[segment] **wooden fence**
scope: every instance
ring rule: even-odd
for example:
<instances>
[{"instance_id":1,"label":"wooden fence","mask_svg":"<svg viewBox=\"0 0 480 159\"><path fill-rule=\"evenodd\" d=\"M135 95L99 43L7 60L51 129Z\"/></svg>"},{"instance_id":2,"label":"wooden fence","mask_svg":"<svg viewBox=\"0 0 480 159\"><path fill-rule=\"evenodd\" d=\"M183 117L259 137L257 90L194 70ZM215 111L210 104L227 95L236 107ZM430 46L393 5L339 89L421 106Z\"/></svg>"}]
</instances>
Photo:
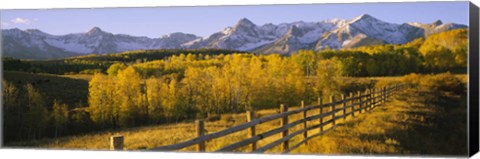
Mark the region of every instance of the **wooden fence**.
<instances>
[{"instance_id":1,"label":"wooden fence","mask_svg":"<svg viewBox=\"0 0 480 159\"><path fill-rule=\"evenodd\" d=\"M280 113L256 119L254 119L254 111L246 111L247 122L233 127L209 134L205 134L204 120L196 120L195 123L197 137L181 143L162 146L150 149L154 151L168 151L179 150L187 147L196 145L197 152L205 152L206 148L205 143L210 140L222 137L240 131L248 129L249 133L248 138L226 146L215 151L218 152L230 152L238 148L250 145L250 151L256 153L262 153L278 145L282 144L282 152L287 153L291 151L305 143L309 140L326 132L334 128L337 120L341 119L345 120L349 116L353 117L359 113L363 113L371 110L377 106L383 104L393 95L406 88L406 85L393 85L378 89L378 88L367 89L363 92L359 91L355 93L351 93L347 96L343 94L338 100L333 96L329 97L329 102L323 102L323 98L318 98L317 104L306 107L302 100L301 107L295 110L289 110L287 105L280 104ZM260 134L256 134L255 126L276 119L281 119L281 127L275 128L267 131ZM282 137L261 147L257 147L257 142L262 139L281 133ZM294 137L303 133L303 140L290 147L289 140ZM289 122L289 116L301 112L303 116L300 120ZM303 129L295 131L289 134L289 129L300 124L303 124ZM319 114L311 116L307 116L307 111L319 109ZM307 121L319 120L318 124L307 126ZM308 130L319 129L319 133L309 135ZM118 150L124 149L112 144L112 150ZM329 124L333 125L327 129L323 128ZM325 107L330 111L324 112ZM325 117L331 117L327 120L324 120ZM124 141L122 136L121 141Z\"/></svg>"}]
</instances>

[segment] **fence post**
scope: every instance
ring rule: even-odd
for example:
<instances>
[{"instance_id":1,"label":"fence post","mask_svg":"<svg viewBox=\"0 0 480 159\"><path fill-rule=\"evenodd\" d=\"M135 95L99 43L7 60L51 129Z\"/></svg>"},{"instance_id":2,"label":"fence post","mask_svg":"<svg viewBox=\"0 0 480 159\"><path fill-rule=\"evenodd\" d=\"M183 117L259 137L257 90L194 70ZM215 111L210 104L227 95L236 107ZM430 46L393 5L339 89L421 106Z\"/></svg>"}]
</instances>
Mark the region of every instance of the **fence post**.
<instances>
[{"instance_id":1,"label":"fence post","mask_svg":"<svg viewBox=\"0 0 480 159\"><path fill-rule=\"evenodd\" d=\"M303 119L306 119L307 117L307 112L305 109L303 112ZM308 139L308 131L305 131L303 135L305 140L307 137ZM301 108L305 108L305 105L303 99L301 102ZM307 129L307 121L304 121L304 129ZM305 142L305 145L307 145L307 142Z\"/></svg>"},{"instance_id":2,"label":"fence post","mask_svg":"<svg viewBox=\"0 0 480 159\"><path fill-rule=\"evenodd\" d=\"M318 101L318 103L320 106L319 110L319 114L322 115L323 113L323 101L321 97L319 97L317 103ZM323 124L323 117L322 117L319 119L320 125ZM323 126L320 126L320 130L319 133L323 132Z\"/></svg>"},{"instance_id":3,"label":"fence post","mask_svg":"<svg viewBox=\"0 0 480 159\"><path fill-rule=\"evenodd\" d=\"M284 116L281 121L281 126L283 127L288 124L288 115L286 116ZM289 148L289 144L288 140L287 140L283 142L283 149L282 151L284 152L288 150ZM280 112L283 113L288 111L288 106L287 106L283 104L281 104L280 107ZM286 137L287 135L288 137L288 129L282 132L282 138Z\"/></svg>"},{"instance_id":4,"label":"fence post","mask_svg":"<svg viewBox=\"0 0 480 159\"><path fill-rule=\"evenodd\" d=\"M364 110L365 112L371 110L369 109L371 101L370 100L370 90L368 89L366 89L365 92L366 97L365 98L366 100L364 109L366 110Z\"/></svg>"},{"instance_id":5,"label":"fence post","mask_svg":"<svg viewBox=\"0 0 480 159\"><path fill-rule=\"evenodd\" d=\"M388 91L388 86L384 86L385 99L385 103L388 99L388 95L389 96L387 89Z\"/></svg>"},{"instance_id":6,"label":"fence post","mask_svg":"<svg viewBox=\"0 0 480 159\"><path fill-rule=\"evenodd\" d=\"M334 117L335 119L335 112L336 114L335 107L335 103L336 105L334 96L330 96L331 110L332 114L332 118L331 119L334 127L336 124Z\"/></svg>"},{"instance_id":7,"label":"fence post","mask_svg":"<svg viewBox=\"0 0 480 159\"><path fill-rule=\"evenodd\" d=\"M364 97L365 96L364 100L365 104L363 106L362 111L365 112L369 109L367 109L368 107L368 92L369 91L365 90L363 92Z\"/></svg>"},{"instance_id":8,"label":"fence post","mask_svg":"<svg viewBox=\"0 0 480 159\"><path fill-rule=\"evenodd\" d=\"M390 86L386 86L385 88L386 98L386 102L390 97Z\"/></svg>"},{"instance_id":9,"label":"fence post","mask_svg":"<svg viewBox=\"0 0 480 159\"><path fill-rule=\"evenodd\" d=\"M383 104L383 93L382 88L378 88L378 95L380 98L378 101L379 105Z\"/></svg>"},{"instance_id":10,"label":"fence post","mask_svg":"<svg viewBox=\"0 0 480 159\"><path fill-rule=\"evenodd\" d=\"M357 91L358 96L359 100L359 113L362 113L362 92L361 91Z\"/></svg>"},{"instance_id":11,"label":"fence post","mask_svg":"<svg viewBox=\"0 0 480 159\"><path fill-rule=\"evenodd\" d=\"M373 109L375 104L375 89L374 88L370 88L370 106L369 104L370 109Z\"/></svg>"},{"instance_id":12,"label":"fence post","mask_svg":"<svg viewBox=\"0 0 480 159\"><path fill-rule=\"evenodd\" d=\"M344 122L346 119L346 97L343 93L341 96L341 97L343 101L343 110Z\"/></svg>"},{"instance_id":13,"label":"fence post","mask_svg":"<svg viewBox=\"0 0 480 159\"><path fill-rule=\"evenodd\" d=\"M373 105L372 107L373 103L373 94L374 90L370 88L368 88L369 92L368 99L369 97L369 104L367 106L370 110L373 109Z\"/></svg>"},{"instance_id":14,"label":"fence post","mask_svg":"<svg viewBox=\"0 0 480 159\"><path fill-rule=\"evenodd\" d=\"M195 120L195 124L197 137L199 137L203 136L205 132L204 125L204 120ZM205 152L205 141L203 141L201 142L197 145L197 152Z\"/></svg>"},{"instance_id":15,"label":"fence post","mask_svg":"<svg viewBox=\"0 0 480 159\"><path fill-rule=\"evenodd\" d=\"M383 87L383 91L382 89L383 95L383 103L381 104L385 104L386 102L386 87Z\"/></svg>"},{"instance_id":16,"label":"fence post","mask_svg":"<svg viewBox=\"0 0 480 159\"><path fill-rule=\"evenodd\" d=\"M350 92L349 94L350 98L350 102L352 117L356 116L353 114L355 114L354 103L355 101L354 100L355 96L354 93Z\"/></svg>"},{"instance_id":17,"label":"fence post","mask_svg":"<svg viewBox=\"0 0 480 159\"><path fill-rule=\"evenodd\" d=\"M247 122L251 122L253 120L254 116L254 111L248 111L246 112ZM250 128L249 135L250 137L254 137L256 134L255 130L255 126L253 126ZM252 143L251 146L251 150L252 152L256 150L256 146L257 142L256 141Z\"/></svg>"},{"instance_id":18,"label":"fence post","mask_svg":"<svg viewBox=\"0 0 480 159\"><path fill-rule=\"evenodd\" d=\"M121 135L113 135L115 136L111 136L110 139L111 143L110 144L110 149L113 150L123 150L124 148L124 137Z\"/></svg>"}]
</instances>

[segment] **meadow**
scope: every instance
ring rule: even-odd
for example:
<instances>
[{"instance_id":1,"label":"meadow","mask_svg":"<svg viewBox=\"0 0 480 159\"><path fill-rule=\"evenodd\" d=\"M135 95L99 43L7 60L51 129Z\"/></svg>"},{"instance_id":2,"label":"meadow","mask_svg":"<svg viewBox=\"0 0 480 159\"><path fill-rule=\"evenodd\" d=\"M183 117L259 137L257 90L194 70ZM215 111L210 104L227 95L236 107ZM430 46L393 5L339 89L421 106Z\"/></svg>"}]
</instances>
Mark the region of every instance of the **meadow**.
<instances>
[{"instance_id":1,"label":"meadow","mask_svg":"<svg viewBox=\"0 0 480 159\"><path fill-rule=\"evenodd\" d=\"M384 104L370 111L339 121L334 129L310 140L305 144L292 151L292 153L311 154L418 154L445 155L465 155L466 139L466 92L455 90L462 90L466 83L466 75L438 74L440 75L411 75L403 77L369 78L384 82L401 81L409 83L415 83L415 79L421 78L430 82L421 84L417 82L415 87L408 89ZM193 121L185 121L177 123L154 126L148 126L109 131L105 131L54 139L48 139L25 142L15 143L14 146L56 149L109 150L110 146L110 135L123 135L125 139L125 150L144 151L160 146L178 143L196 137L196 131ZM209 118L205 123L206 133L213 133L243 123L247 121L245 113L221 114L218 118ZM248 130L244 130L213 140L206 143L206 152L215 151L227 145L246 139L248 135ZM280 119L258 125L256 129L258 134L280 126ZM260 147L277 140L281 138L281 133L261 140L256 144ZM279 109L257 110L255 118L279 113ZM291 146L302 140L303 136L299 135L290 140ZM289 121L295 121L302 118L302 114L298 113L289 117ZM281 153L281 147L277 146L265 152L268 153ZM250 152L249 145L235 150L235 152ZM195 145L179 150L187 152L195 151ZM308 116L319 114L319 109L308 111ZM301 124L288 131L292 132L303 129ZM318 133L318 129L308 131L309 135ZM307 125L313 125L319 121L308 121ZM455 80L449 84L443 81L443 80ZM289 109L299 109L298 105ZM364 78L359 78L360 81L368 81ZM326 130L333 125L327 125ZM331 118L326 116L325 120Z\"/></svg>"},{"instance_id":2,"label":"meadow","mask_svg":"<svg viewBox=\"0 0 480 159\"><path fill-rule=\"evenodd\" d=\"M455 80L442 74L422 79L430 83L420 84L416 87L408 90L397 96L390 102L384 106L380 107L373 111L347 121L330 132L309 141L307 145L306 144L291 153L308 154L349 154L353 155L358 154L379 154L390 155L394 154L435 155L449 156L454 155L466 155L467 140L467 99L465 91L461 91L466 84L466 75L457 75ZM443 82L438 79L455 81L458 84ZM418 76L412 76L404 79L420 77Z\"/></svg>"},{"instance_id":3,"label":"meadow","mask_svg":"<svg viewBox=\"0 0 480 159\"><path fill-rule=\"evenodd\" d=\"M110 136L117 135L121 135L125 136L125 150L148 150L160 146L178 143L196 137L196 132L194 124L192 120L188 120L183 122L153 126L148 126L109 131L98 132L81 135L51 139L47 139L25 142L14 143L13 146L55 149L72 149L95 150L110 150ZM228 113L213 117L207 118L205 124L206 133L211 133L226 129L239 124L247 122L247 118L245 113ZM209 141L206 145L206 152L215 151L225 146L247 138L248 134L248 130L243 130L220 138ZM279 118L256 126L256 130L258 134L277 128L281 127ZM259 118L279 113L281 109L263 109L255 112L255 118ZM263 139L257 143L258 148L281 138L281 134L277 134ZM302 113L298 113L288 117L290 121L295 121L302 118ZM281 153L280 145L266 151L266 153ZM345 81L361 81L366 84L373 80L361 78L355 79L350 78ZM245 146L234 151L236 152L250 152L249 146ZM290 139L292 145L302 140L300 135ZM314 109L307 112L308 116L316 115L320 113L318 109ZM195 151L195 145L179 150L188 152ZM375 80L398 81L399 77L394 78L377 78ZM303 128L300 124L288 130L292 132L299 130ZM310 134L315 134L319 132L319 128L307 132ZM299 109L300 105L294 105L289 108L291 110ZM318 124L318 120L306 122L310 125ZM333 126L329 124L323 127L325 130ZM330 116L323 118L326 121L332 118ZM331 108L324 108L323 111L326 112ZM352 116L346 118L346 121L351 120ZM342 120L336 124L342 124ZM312 103L308 105L314 105L317 103ZM337 115L341 115L340 111Z\"/></svg>"},{"instance_id":4,"label":"meadow","mask_svg":"<svg viewBox=\"0 0 480 159\"><path fill-rule=\"evenodd\" d=\"M268 55L228 50L140 50L115 54L95 55L41 61L23 60L4 58L3 101L5 116L5 146L64 149L109 149L109 135L120 134L125 136L125 149L130 150L147 150L158 146L176 143L193 138L195 134L193 123L194 119L206 119L207 134L246 122L245 111L256 111L259 117L278 113L280 104L296 107L303 101L307 104L315 103L319 97L327 99L331 96L338 96L373 88L380 88L393 84L406 83L417 86L419 90L403 94L412 98L399 98L379 109L362 115L358 118L347 119L344 125L322 136L318 145L303 148L298 152L347 153L416 153L413 149L420 144L404 145L411 148L403 148L397 145L416 139L400 138L402 133L421 133L425 130L437 131L435 125L446 121L450 111L460 113L463 108L443 110L457 104L464 106L463 98L466 88L466 30L460 29L445 32L398 45L379 45L337 50L326 49L321 51L301 50L290 55L268 54ZM248 131L244 130L206 143L208 152L245 138ZM256 126L258 133L280 127L279 119ZM278 134L259 141L257 145L261 146L282 137ZM336 135L354 137L348 141L340 141ZM435 120L423 119L426 114L435 114ZM418 122L401 125L404 120L418 120ZM266 152L280 153L278 146ZM299 119L301 114L290 116L291 120ZM461 112L455 122L463 122ZM300 141L301 137L293 137L291 142ZM433 127L418 127L414 125L426 124ZM437 144L435 140L424 140L433 145ZM371 127L373 131L358 137ZM194 147L187 147L181 151L192 151ZM238 152L246 152L247 148L240 148ZM346 142L341 145L331 144L336 142ZM318 109L308 113L319 114ZM418 153L430 153L427 149ZM410 129L409 124L413 124L415 128ZM300 130L296 127L288 131ZM462 137L460 131L454 133ZM316 143L317 138L308 143ZM415 105L421 100L422 105Z\"/></svg>"}]
</instances>

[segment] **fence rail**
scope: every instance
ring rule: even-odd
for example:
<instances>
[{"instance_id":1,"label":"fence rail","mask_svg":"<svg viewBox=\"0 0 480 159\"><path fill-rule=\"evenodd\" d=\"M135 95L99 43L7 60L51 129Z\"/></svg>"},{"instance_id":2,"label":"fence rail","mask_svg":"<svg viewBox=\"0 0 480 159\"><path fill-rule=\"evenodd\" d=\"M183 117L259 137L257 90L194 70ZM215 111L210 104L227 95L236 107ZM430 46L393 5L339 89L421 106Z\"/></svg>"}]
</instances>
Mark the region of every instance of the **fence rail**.
<instances>
[{"instance_id":1,"label":"fence rail","mask_svg":"<svg viewBox=\"0 0 480 159\"><path fill-rule=\"evenodd\" d=\"M240 131L248 129L249 134L248 138L220 148L215 152L229 152L241 147L250 145L250 152L262 153L276 146L281 144L282 152L287 153L302 145L312 138L323 134L336 127L336 122L340 119L345 120L349 116L355 117L357 114L372 110L376 106L383 104L392 96L408 86L403 85L393 85L381 88L382 89L374 88L368 89L363 92L359 91L355 93L351 93L347 96L342 94L340 99L336 100L334 96L329 97L329 103L324 103L322 98L319 97L316 105L305 106L303 100L300 104L300 108L293 110L289 110L287 105L281 104L280 109L280 113L256 119L254 117L254 111L246 111L247 122L216 132L205 135L204 120L196 120L195 123L197 137L181 143L162 146L150 149L154 151L168 151L177 150L196 145L198 153L206 150L205 142L218 138ZM256 135L256 125L271 121L276 119L281 119L281 127L275 128ZM257 142L263 139L279 133L281 133L282 137L261 147L257 147ZM303 133L303 140L290 147L289 142L290 139ZM289 116L298 113L303 113L302 118L293 122L289 122ZM300 124L304 125L302 129L289 133L289 129ZM320 109L319 114L307 116L307 112L316 109ZM307 121L319 120L318 124L308 126ZM315 134L309 134L308 131L319 128L319 132ZM327 129L323 128L329 124L333 125ZM323 119L328 116L332 116L327 120ZM324 109L330 110L324 113Z\"/></svg>"}]
</instances>

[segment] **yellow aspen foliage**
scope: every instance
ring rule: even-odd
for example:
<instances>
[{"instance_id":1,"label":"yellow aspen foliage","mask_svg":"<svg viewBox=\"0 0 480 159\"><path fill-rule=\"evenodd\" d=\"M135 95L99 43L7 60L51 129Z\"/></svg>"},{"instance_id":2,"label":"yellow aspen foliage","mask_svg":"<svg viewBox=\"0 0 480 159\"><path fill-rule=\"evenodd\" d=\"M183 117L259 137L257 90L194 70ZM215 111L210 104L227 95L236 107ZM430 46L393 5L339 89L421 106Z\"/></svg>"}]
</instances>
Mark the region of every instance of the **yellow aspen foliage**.
<instances>
[{"instance_id":1,"label":"yellow aspen foliage","mask_svg":"<svg viewBox=\"0 0 480 159\"><path fill-rule=\"evenodd\" d=\"M317 76L315 88L315 92L317 93L319 97L323 97L326 98L331 95L335 95L339 93L339 77L341 77L343 73L342 72L342 67L341 62L334 58L327 60L322 60L317 64L319 65L316 71Z\"/></svg>"},{"instance_id":2,"label":"yellow aspen foliage","mask_svg":"<svg viewBox=\"0 0 480 159\"><path fill-rule=\"evenodd\" d=\"M420 52L425 58L424 64L428 67L433 69L437 69L443 70L452 68L457 67L466 67L467 61L468 30L464 29L456 29L432 35L428 37L420 48Z\"/></svg>"},{"instance_id":3,"label":"yellow aspen foliage","mask_svg":"<svg viewBox=\"0 0 480 159\"><path fill-rule=\"evenodd\" d=\"M118 115L119 111L115 101L116 96L115 91L115 84L113 80L109 77L100 73L96 73L92 78L89 83L89 96L88 100L89 106L89 110L92 121L100 124L101 125L112 126L116 124L118 119Z\"/></svg>"},{"instance_id":4,"label":"yellow aspen foliage","mask_svg":"<svg viewBox=\"0 0 480 159\"><path fill-rule=\"evenodd\" d=\"M107 74L110 76L115 77L118 73L120 71L126 68L126 66L122 63L115 63L111 65L110 66L107 71Z\"/></svg>"},{"instance_id":5,"label":"yellow aspen foliage","mask_svg":"<svg viewBox=\"0 0 480 159\"><path fill-rule=\"evenodd\" d=\"M139 74L135 70L132 66L130 66L123 70L118 73L117 78L115 85L116 89L115 90L115 99L116 105L120 107L119 110L119 125L124 126L132 126L140 122L139 118L142 113L142 107L143 103L142 102L141 83L141 79Z\"/></svg>"},{"instance_id":6,"label":"yellow aspen foliage","mask_svg":"<svg viewBox=\"0 0 480 159\"><path fill-rule=\"evenodd\" d=\"M160 92L163 94L160 99L161 99L161 102L162 110L164 110L165 115L169 118L178 118L183 115L184 115L182 111L179 110L180 104L179 106L180 95L178 87L179 87L178 83L177 82L177 75L174 74L169 76L165 76L161 78Z\"/></svg>"},{"instance_id":7,"label":"yellow aspen foliage","mask_svg":"<svg viewBox=\"0 0 480 159\"><path fill-rule=\"evenodd\" d=\"M156 122L157 121L161 120L162 116L162 113L164 113L164 111L162 107L163 106L162 102L162 98L165 96L165 92L161 91L162 85L161 80L160 80L156 78L152 77L146 80L146 87L147 109L148 117L150 117L152 121Z\"/></svg>"}]
</instances>

